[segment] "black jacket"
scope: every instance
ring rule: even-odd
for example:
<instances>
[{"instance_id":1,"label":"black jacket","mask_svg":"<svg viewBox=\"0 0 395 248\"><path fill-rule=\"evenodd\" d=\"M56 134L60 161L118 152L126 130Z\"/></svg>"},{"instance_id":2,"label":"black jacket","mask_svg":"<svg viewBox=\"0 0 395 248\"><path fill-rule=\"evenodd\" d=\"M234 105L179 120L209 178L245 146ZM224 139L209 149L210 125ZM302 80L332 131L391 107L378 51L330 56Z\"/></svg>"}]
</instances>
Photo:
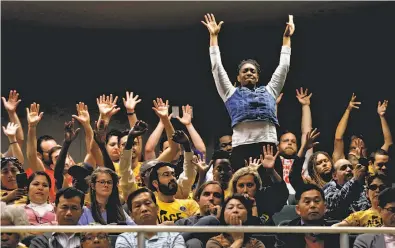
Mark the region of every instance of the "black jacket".
<instances>
[{"instance_id":1,"label":"black jacket","mask_svg":"<svg viewBox=\"0 0 395 248\"><path fill-rule=\"evenodd\" d=\"M305 239L305 234L293 233L282 233L276 235L276 242L275 247L278 248L305 248L306 244ZM325 248L339 248L340 246L339 242L340 242L339 238L340 238L339 234L315 234L320 238L318 239L324 240L324 244ZM302 226L301 219L300 217L291 221L287 224L284 225L288 226ZM332 224L330 224L325 221L322 222L323 226L329 226Z\"/></svg>"}]
</instances>

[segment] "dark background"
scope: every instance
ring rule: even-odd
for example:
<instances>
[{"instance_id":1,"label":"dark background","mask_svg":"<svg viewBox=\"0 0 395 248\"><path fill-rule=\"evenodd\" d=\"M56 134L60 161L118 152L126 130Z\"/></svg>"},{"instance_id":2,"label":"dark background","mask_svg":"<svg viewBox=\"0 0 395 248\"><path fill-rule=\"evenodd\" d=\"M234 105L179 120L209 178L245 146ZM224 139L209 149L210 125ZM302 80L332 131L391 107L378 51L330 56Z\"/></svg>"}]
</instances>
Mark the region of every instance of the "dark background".
<instances>
[{"instance_id":1,"label":"dark background","mask_svg":"<svg viewBox=\"0 0 395 248\"><path fill-rule=\"evenodd\" d=\"M194 108L193 123L205 141L211 154L214 139L229 127L229 118L223 103L216 90L212 76L208 49L209 36L205 27L197 20L196 25L154 30L62 28L10 20L2 20L2 40L1 95L6 96L11 88L19 91L23 99L18 113L26 126L26 113L24 108L33 101L40 103L45 114L38 135L51 134L61 143L63 123L75 113L75 105L79 100L88 103L93 120L97 115L96 97L102 93L124 96L125 90L134 91L144 100L136 109L139 119L149 122L151 132L156 126L157 118L151 108L153 99L157 97L168 99L171 105L191 104ZM352 111L346 134L347 138L353 133L363 133L369 148L379 148L383 143L380 121L377 112L377 101L386 99L390 101L386 117L394 134L395 98L394 84L395 80L394 63L395 51L394 18L395 2L384 2L373 6L362 7L342 13L302 16L294 16L296 30L292 40L291 67L283 90L284 96L278 111L281 127L300 133L301 107L295 96L295 89L302 86L313 92L312 105L313 126L321 131L319 150L332 152L335 129L354 91L362 104L360 109ZM237 64L243 59L252 58L258 60L262 67L261 83L267 84L277 65L287 16L267 23L257 22L224 23L219 40L223 63L231 80L235 80ZM127 120L121 99L122 112L114 116L113 127L127 127ZM85 148L75 145L73 157L81 160ZM2 109L2 126L7 122L6 112ZM8 144L2 135L2 145ZM181 127L175 119L176 129ZM82 134L79 140L83 144Z\"/></svg>"}]
</instances>

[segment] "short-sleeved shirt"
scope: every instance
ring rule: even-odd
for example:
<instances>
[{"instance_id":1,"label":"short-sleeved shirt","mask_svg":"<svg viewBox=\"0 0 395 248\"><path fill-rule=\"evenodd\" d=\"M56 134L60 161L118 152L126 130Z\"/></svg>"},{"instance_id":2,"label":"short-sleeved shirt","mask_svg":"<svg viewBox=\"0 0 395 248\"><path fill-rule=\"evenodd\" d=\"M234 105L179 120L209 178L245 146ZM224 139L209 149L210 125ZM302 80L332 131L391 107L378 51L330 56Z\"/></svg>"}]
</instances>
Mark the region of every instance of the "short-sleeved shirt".
<instances>
[{"instance_id":1,"label":"short-sleeved shirt","mask_svg":"<svg viewBox=\"0 0 395 248\"><path fill-rule=\"evenodd\" d=\"M164 222L165 221L174 221L174 222L180 219L187 218L196 214L200 209L198 204L196 201L189 199L176 199L171 203L167 203L160 201L157 196L157 205L159 206L158 219L160 223Z\"/></svg>"},{"instance_id":2,"label":"short-sleeved shirt","mask_svg":"<svg viewBox=\"0 0 395 248\"><path fill-rule=\"evenodd\" d=\"M355 212L348 216L345 220L348 224L352 226L367 227L379 227L383 225L382 220L379 213L375 210L371 209L367 209L369 210Z\"/></svg>"}]
</instances>

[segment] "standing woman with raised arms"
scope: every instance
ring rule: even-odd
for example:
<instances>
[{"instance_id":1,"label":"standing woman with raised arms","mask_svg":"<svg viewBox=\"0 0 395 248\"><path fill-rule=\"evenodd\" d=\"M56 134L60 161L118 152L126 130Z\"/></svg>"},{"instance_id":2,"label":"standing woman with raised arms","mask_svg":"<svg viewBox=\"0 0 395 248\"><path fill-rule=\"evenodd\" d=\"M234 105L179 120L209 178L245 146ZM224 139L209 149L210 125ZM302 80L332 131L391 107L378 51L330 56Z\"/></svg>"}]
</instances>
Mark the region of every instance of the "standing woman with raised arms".
<instances>
[{"instance_id":1,"label":"standing woman with raised arms","mask_svg":"<svg viewBox=\"0 0 395 248\"><path fill-rule=\"evenodd\" d=\"M207 28L210 35L210 56L212 67L212 72L218 92L225 104L231 119L231 125L233 129L232 146L233 147L231 161L232 167L236 170L245 166L244 160L248 160L249 157L258 157L262 152L262 147L267 144L274 145L278 145L276 127L278 124L276 113L276 99L279 95L284 85L290 64L291 44L291 37L295 30L295 26L293 22L293 16L289 14L289 20L284 33L279 65L273 74L269 83L265 86L258 86L260 72L260 66L255 60L251 59L243 60L238 66L237 87L233 86L222 64L220 54L218 43L218 37L223 21L217 23L213 14L205 14L205 21L201 21Z\"/></svg>"}]
</instances>

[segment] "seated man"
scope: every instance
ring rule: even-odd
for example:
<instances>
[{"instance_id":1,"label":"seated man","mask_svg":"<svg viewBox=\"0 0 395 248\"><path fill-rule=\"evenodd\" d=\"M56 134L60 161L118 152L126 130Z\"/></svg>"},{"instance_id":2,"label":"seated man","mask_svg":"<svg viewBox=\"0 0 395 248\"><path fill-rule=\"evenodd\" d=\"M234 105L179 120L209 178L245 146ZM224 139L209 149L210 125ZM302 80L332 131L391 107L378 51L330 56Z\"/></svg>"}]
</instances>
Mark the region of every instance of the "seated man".
<instances>
[{"instance_id":1,"label":"seated man","mask_svg":"<svg viewBox=\"0 0 395 248\"><path fill-rule=\"evenodd\" d=\"M364 187L365 177L367 174L367 166L363 166L358 164L354 170L351 163L347 159L339 159L334 165L334 171L332 176L332 180L323 187L327 204L327 211L326 216L331 219L338 220L342 220L352 213L370 208L370 205L366 197L366 193L364 193Z\"/></svg>"},{"instance_id":2,"label":"seated man","mask_svg":"<svg viewBox=\"0 0 395 248\"><path fill-rule=\"evenodd\" d=\"M159 208L156 198L152 191L146 188L141 188L128 195L127 203L131 216L137 225L157 225L158 221L157 216L158 216ZM148 233L144 233L145 241L145 247L156 248L162 247L183 248L185 247L185 242L181 235L178 233L161 232L157 233ZM137 233L122 233L117 237L115 248L132 248L137 247Z\"/></svg>"},{"instance_id":3,"label":"seated man","mask_svg":"<svg viewBox=\"0 0 395 248\"><path fill-rule=\"evenodd\" d=\"M387 176L380 174L375 174L368 177L367 181L368 189L366 193L369 200L370 200L372 207L367 210L360 211L353 213L341 222L332 226L348 226L371 227L377 227L382 226L382 220L379 215L378 198L379 194L385 189L391 187L391 184Z\"/></svg>"},{"instance_id":4,"label":"seated man","mask_svg":"<svg viewBox=\"0 0 395 248\"><path fill-rule=\"evenodd\" d=\"M178 189L178 184L175 177L175 172L174 167L172 164L165 162L158 162L152 169L150 176L150 184L149 186L151 190L156 191L157 195L156 201L159 209L158 214L158 218L161 223L167 221L176 221L180 219L189 217L195 215L198 210L199 210L199 206L196 201L188 199L176 199L175 195Z\"/></svg>"},{"instance_id":5,"label":"seated man","mask_svg":"<svg viewBox=\"0 0 395 248\"><path fill-rule=\"evenodd\" d=\"M395 187L385 189L381 192L378 198L379 202L379 209L380 215L382 219L384 227L395 227ZM354 248L376 248L395 247L395 234L363 234L358 236L354 243Z\"/></svg>"},{"instance_id":6,"label":"seated man","mask_svg":"<svg viewBox=\"0 0 395 248\"><path fill-rule=\"evenodd\" d=\"M311 184L306 184L296 192L295 197L297 202L296 209L297 214L300 216L286 224L288 226L326 226L330 225L324 220L324 214L326 209L324 193L318 186ZM288 248L323 247L328 248L339 247L339 235L325 234L290 234L284 233L277 235L275 247Z\"/></svg>"},{"instance_id":7,"label":"seated man","mask_svg":"<svg viewBox=\"0 0 395 248\"><path fill-rule=\"evenodd\" d=\"M57 192L56 197L55 204L55 208L56 218L58 222L58 225L77 225L80 218L82 214L82 209L84 202L84 198L85 196L83 192L77 189L71 187L69 188L63 188ZM52 247L73 248L80 248L80 239L79 235L75 234L67 233L46 233L38 236L31 241L30 248L48 248Z\"/></svg>"},{"instance_id":8,"label":"seated man","mask_svg":"<svg viewBox=\"0 0 395 248\"><path fill-rule=\"evenodd\" d=\"M181 219L174 223L177 225L194 226L219 225L219 217L221 210L221 206L224 201L224 191L221 187L220 183L215 181L208 181L201 185L197 190L193 198L198 202L200 208L200 212L188 218ZM203 247L211 237L216 236L216 233L183 233L182 235L185 241L188 248L194 248Z\"/></svg>"}]
</instances>

